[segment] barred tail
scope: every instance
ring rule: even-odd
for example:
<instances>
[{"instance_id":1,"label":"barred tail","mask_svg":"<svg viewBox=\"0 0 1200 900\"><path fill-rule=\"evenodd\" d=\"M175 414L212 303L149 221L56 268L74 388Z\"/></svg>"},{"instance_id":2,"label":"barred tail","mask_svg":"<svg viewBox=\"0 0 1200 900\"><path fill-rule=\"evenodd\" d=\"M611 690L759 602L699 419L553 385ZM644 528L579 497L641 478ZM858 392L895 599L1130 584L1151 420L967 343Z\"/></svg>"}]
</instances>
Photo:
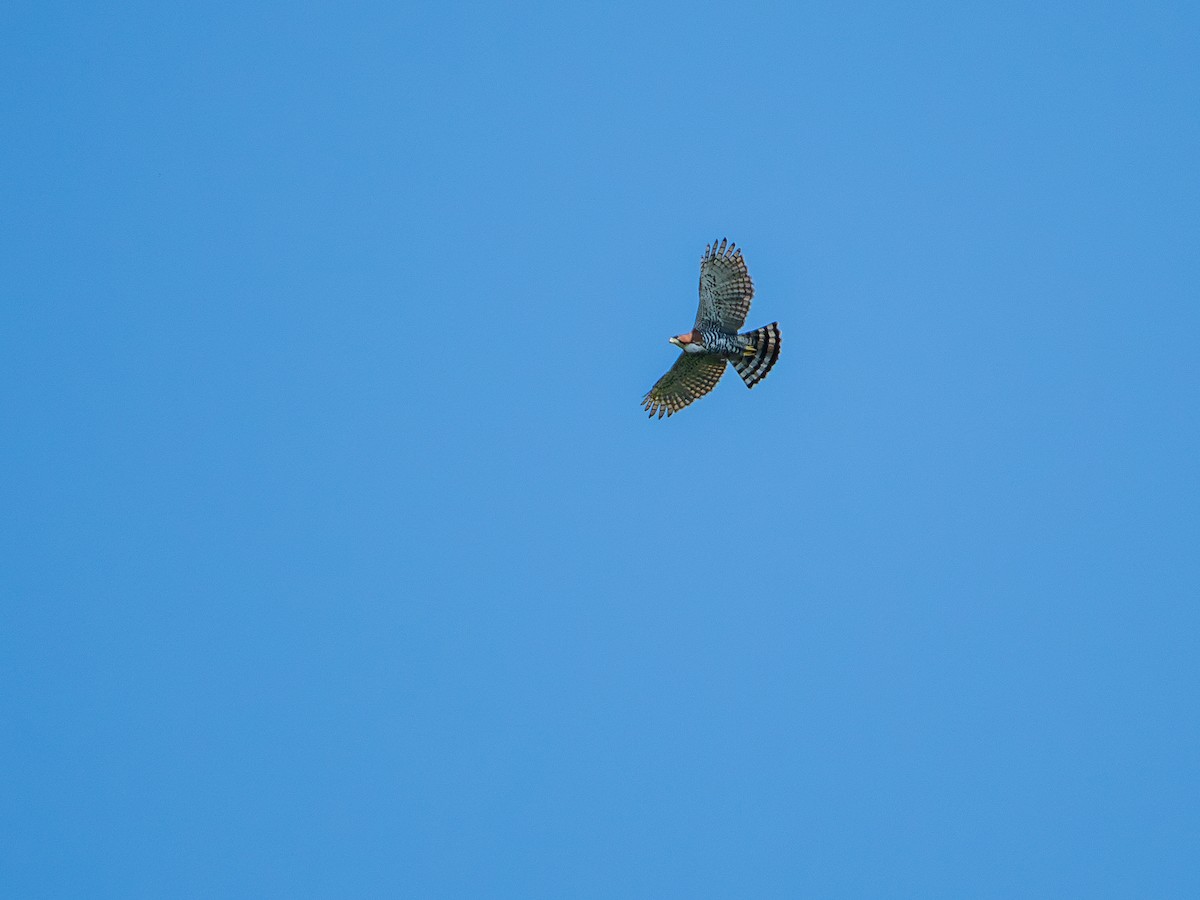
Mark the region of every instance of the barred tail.
<instances>
[{"instance_id":1,"label":"barred tail","mask_svg":"<svg viewBox=\"0 0 1200 900\"><path fill-rule=\"evenodd\" d=\"M777 323L773 323L743 335L751 339L751 345L747 347L745 356L730 361L745 382L748 388L752 388L767 375L779 357L781 345L781 333Z\"/></svg>"}]
</instances>

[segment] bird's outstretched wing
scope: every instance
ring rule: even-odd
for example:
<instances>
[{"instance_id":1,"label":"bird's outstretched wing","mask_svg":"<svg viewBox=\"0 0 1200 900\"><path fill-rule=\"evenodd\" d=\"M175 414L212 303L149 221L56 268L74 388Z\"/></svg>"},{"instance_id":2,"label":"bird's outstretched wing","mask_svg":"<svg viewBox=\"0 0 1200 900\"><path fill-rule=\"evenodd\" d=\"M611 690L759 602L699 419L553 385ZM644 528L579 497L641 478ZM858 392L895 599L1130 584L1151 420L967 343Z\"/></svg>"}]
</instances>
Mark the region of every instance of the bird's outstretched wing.
<instances>
[{"instance_id":1,"label":"bird's outstretched wing","mask_svg":"<svg viewBox=\"0 0 1200 900\"><path fill-rule=\"evenodd\" d=\"M735 333L744 325L754 292L753 284L740 250L723 238L718 246L715 242L707 247L702 257L699 284L699 306L694 328L716 329L729 333Z\"/></svg>"},{"instance_id":2,"label":"bird's outstretched wing","mask_svg":"<svg viewBox=\"0 0 1200 900\"><path fill-rule=\"evenodd\" d=\"M691 354L683 352L675 363L644 397L642 402L643 408L649 410L650 417L670 416L711 391L724 373L725 361L722 357L703 354Z\"/></svg>"}]
</instances>

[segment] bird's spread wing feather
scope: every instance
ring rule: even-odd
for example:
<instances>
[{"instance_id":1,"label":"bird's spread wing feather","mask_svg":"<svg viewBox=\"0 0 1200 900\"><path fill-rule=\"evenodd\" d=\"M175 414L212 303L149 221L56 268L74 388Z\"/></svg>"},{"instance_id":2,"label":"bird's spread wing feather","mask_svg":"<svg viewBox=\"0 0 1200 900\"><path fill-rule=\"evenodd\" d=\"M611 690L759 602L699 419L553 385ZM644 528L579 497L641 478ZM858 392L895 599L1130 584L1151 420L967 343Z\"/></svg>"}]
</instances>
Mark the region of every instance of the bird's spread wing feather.
<instances>
[{"instance_id":1,"label":"bird's spread wing feather","mask_svg":"<svg viewBox=\"0 0 1200 900\"><path fill-rule=\"evenodd\" d=\"M685 353L681 354L675 363L644 397L642 404L652 417L670 416L711 391L725 371L725 360L718 356Z\"/></svg>"},{"instance_id":2,"label":"bird's spread wing feather","mask_svg":"<svg viewBox=\"0 0 1200 900\"><path fill-rule=\"evenodd\" d=\"M744 325L754 292L753 284L740 250L722 239L718 246L715 242L707 247L702 259L699 286L700 301L694 328L716 329L734 334Z\"/></svg>"}]
</instances>

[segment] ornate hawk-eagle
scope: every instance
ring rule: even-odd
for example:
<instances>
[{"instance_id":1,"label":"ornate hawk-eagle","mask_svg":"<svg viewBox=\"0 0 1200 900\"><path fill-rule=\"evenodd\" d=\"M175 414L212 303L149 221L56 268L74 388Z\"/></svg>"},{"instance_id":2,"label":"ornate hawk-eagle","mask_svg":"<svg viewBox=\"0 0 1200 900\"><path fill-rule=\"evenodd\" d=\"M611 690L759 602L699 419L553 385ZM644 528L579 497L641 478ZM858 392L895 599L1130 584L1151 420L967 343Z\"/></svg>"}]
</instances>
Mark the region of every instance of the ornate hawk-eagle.
<instances>
[{"instance_id":1,"label":"ornate hawk-eagle","mask_svg":"<svg viewBox=\"0 0 1200 900\"><path fill-rule=\"evenodd\" d=\"M722 239L719 246L715 242L707 247L701 261L699 288L699 306L693 330L668 339L683 351L675 363L644 397L642 403L652 417L670 416L711 391L724 373L726 361L733 366L750 389L768 374L780 355L781 335L777 322L752 331L738 334L747 316L754 290L742 253L735 245Z\"/></svg>"}]
</instances>

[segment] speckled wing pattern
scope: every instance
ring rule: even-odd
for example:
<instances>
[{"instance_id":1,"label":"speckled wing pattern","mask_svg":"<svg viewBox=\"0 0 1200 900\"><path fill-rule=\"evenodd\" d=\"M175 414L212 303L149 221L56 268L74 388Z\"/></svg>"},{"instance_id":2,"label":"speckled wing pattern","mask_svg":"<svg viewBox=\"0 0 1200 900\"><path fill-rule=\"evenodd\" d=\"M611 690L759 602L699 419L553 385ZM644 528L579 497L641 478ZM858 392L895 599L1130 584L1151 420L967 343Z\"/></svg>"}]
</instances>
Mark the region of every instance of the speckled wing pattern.
<instances>
[{"instance_id":1,"label":"speckled wing pattern","mask_svg":"<svg viewBox=\"0 0 1200 900\"><path fill-rule=\"evenodd\" d=\"M675 363L644 397L642 404L649 412L650 417L672 415L711 391L724 373L726 363L722 357L702 354L690 354L685 352L681 354Z\"/></svg>"},{"instance_id":2,"label":"speckled wing pattern","mask_svg":"<svg viewBox=\"0 0 1200 900\"><path fill-rule=\"evenodd\" d=\"M718 246L716 242L707 246L701 261L699 292L700 301L695 324L695 329L713 329L735 334L743 325L747 317L754 291L753 284L740 250L723 238Z\"/></svg>"}]
</instances>

